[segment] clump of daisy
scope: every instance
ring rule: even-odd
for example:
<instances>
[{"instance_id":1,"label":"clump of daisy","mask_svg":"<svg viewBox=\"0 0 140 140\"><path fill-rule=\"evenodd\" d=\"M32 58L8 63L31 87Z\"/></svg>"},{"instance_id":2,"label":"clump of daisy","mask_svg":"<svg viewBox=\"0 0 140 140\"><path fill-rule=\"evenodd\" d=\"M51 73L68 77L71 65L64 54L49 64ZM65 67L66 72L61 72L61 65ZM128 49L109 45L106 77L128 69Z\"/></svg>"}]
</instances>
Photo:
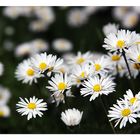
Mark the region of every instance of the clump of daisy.
<instances>
[{"instance_id":1,"label":"clump of daisy","mask_svg":"<svg viewBox=\"0 0 140 140\"><path fill-rule=\"evenodd\" d=\"M37 83L37 78L40 78L41 75L37 72L33 68L31 65L31 61L32 60L29 59L25 60L18 65L16 70L15 73L15 77L16 77L18 81L22 81L22 83L29 83L30 85L34 82Z\"/></svg>"},{"instance_id":2,"label":"clump of daisy","mask_svg":"<svg viewBox=\"0 0 140 140\"><path fill-rule=\"evenodd\" d=\"M66 124L64 125L70 126L74 126L78 125L81 121L83 113L83 111L81 112L77 109L74 108L72 109L65 110L65 112L62 112L61 115L61 120Z\"/></svg>"},{"instance_id":3,"label":"clump of daisy","mask_svg":"<svg viewBox=\"0 0 140 140\"><path fill-rule=\"evenodd\" d=\"M117 33L119 26L113 23L109 23L105 25L104 24L103 31L103 32L106 36L110 34L111 33Z\"/></svg>"},{"instance_id":4,"label":"clump of daisy","mask_svg":"<svg viewBox=\"0 0 140 140\"><path fill-rule=\"evenodd\" d=\"M54 49L55 50L59 52L64 52L71 51L73 47L72 43L68 40L63 38L59 38L59 39L54 40L52 44L52 45Z\"/></svg>"},{"instance_id":5,"label":"clump of daisy","mask_svg":"<svg viewBox=\"0 0 140 140\"><path fill-rule=\"evenodd\" d=\"M50 86L46 86L46 88L48 88L51 92L52 90L53 94L59 95L62 93L63 93L71 88L72 82L71 81L71 77L69 77L67 73L63 74L64 73L58 73L60 74L55 74L53 78L52 76L51 78L52 79L47 82L51 85Z\"/></svg>"},{"instance_id":6,"label":"clump of daisy","mask_svg":"<svg viewBox=\"0 0 140 140\"><path fill-rule=\"evenodd\" d=\"M29 99L25 98L25 99L20 98L20 101L16 104L17 110L17 112L21 114L22 116L27 115L27 120L30 120L32 118L36 118L37 114L39 117L42 117L43 114L42 111L46 111L47 109L47 103L42 101L44 100L43 99L39 99L34 96L33 97Z\"/></svg>"},{"instance_id":7,"label":"clump of daisy","mask_svg":"<svg viewBox=\"0 0 140 140\"><path fill-rule=\"evenodd\" d=\"M90 100L90 101L94 100L100 95L108 95L108 94L113 92L114 90L115 92L115 85L117 85L113 82L113 78L109 76L101 76L97 75L97 76L90 77L86 80L84 82L82 85L83 85L83 89L82 87L80 91L82 93L80 94L86 96L91 95Z\"/></svg>"},{"instance_id":8,"label":"clump of daisy","mask_svg":"<svg viewBox=\"0 0 140 140\"><path fill-rule=\"evenodd\" d=\"M0 61L0 76L2 76L4 71L4 66Z\"/></svg>"},{"instance_id":9,"label":"clump of daisy","mask_svg":"<svg viewBox=\"0 0 140 140\"><path fill-rule=\"evenodd\" d=\"M132 32L128 30L118 30L118 32L116 33L111 33L108 35L107 36L104 40L104 44L105 43L103 46L105 49L111 51L111 52L116 51L123 52L121 51L126 51L127 49L135 44L137 43L135 42L138 42L140 38L139 34L138 34L134 31Z\"/></svg>"}]
</instances>

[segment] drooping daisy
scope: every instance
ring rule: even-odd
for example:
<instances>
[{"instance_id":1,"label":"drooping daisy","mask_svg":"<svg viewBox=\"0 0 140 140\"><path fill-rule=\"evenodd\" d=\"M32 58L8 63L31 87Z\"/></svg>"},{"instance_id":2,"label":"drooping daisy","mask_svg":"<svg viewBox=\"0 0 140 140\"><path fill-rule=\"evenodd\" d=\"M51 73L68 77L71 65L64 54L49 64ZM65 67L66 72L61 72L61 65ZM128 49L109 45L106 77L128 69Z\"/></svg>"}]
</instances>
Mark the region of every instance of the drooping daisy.
<instances>
[{"instance_id":1,"label":"drooping daisy","mask_svg":"<svg viewBox=\"0 0 140 140\"><path fill-rule=\"evenodd\" d=\"M0 87L0 106L7 104L7 103L9 100L11 96L11 94L9 90L8 89L1 86Z\"/></svg>"},{"instance_id":2,"label":"drooping daisy","mask_svg":"<svg viewBox=\"0 0 140 140\"><path fill-rule=\"evenodd\" d=\"M124 17L122 20L122 23L125 28L132 28L136 26L139 20L139 15L135 12L131 11L133 12L128 12Z\"/></svg>"},{"instance_id":3,"label":"drooping daisy","mask_svg":"<svg viewBox=\"0 0 140 140\"><path fill-rule=\"evenodd\" d=\"M97 74L97 76L91 77L88 78L90 79L83 81L85 82L81 85L85 86L80 90L81 94L82 95L86 96L91 95L90 100L91 101L96 99L94 98L96 98L100 95L105 94L103 95L107 95L112 92L115 91L115 85L116 85L113 81L112 77L108 76L103 76L99 77Z\"/></svg>"},{"instance_id":4,"label":"drooping daisy","mask_svg":"<svg viewBox=\"0 0 140 140\"><path fill-rule=\"evenodd\" d=\"M65 91L66 91L71 88L72 83L71 82L71 77L68 76L67 73L63 74L64 73L58 73L60 74L55 74L54 77L50 78L52 79L47 82L51 85L50 86L46 86L46 88L48 88L51 92L52 90L53 94L59 95L59 94L64 92Z\"/></svg>"},{"instance_id":5,"label":"drooping daisy","mask_svg":"<svg viewBox=\"0 0 140 140\"><path fill-rule=\"evenodd\" d=\"M26 97L24 101L21 97L20 100L16 105L17 109L17 112L21 114L23 117L23 115L27 115L27 120L30 120L32 118L36 118L37 114L39 117L42 117L43 114L42 111L46 111L47 109L47 103L42 101L44 100L42 99L35 98L35 96L34 96L28 100Z\"/></svg>"},{"instance_id":6,"label":"drooping daisy","mask_svg":"<svg viewBox=\"0 0 140 140\"><path fill-rule=\"evenodd\" d=\"M78 27L83 25L87 23L88 17L87 13L83 10L81 9L75 8L77 9L72 9L68 12L67 19L68 24L73 27Z\"/></svg>"},{"instance_id":7,"label":"drooping daisy","mask_svg":"<svg viewBox=\"0 0 140 140\"><path fill-rule=\"evenodd\" d=\"M122 52L124 49L124 51L126 50L140 40L140 37L138 33L137 35L135 31L131 32L128 30L117 30L119 31L115 34L116 33L111 33L104 39L104 43L106 43L102 46L107 50L112 51L118 51Z\"/></svg>"},{"instance_id":8,"label":"drooping daisy","mask_svg":"<svg viewBox=\"0 0 140 140\"><path fill-rule=\"evenodd\" d=\"M103 27L103 32L106 36L110 34L111 33L117 33L119 27L117 26L119 25L109 23Z\"/></svg>"},{"instance_id":9,"label":"drooping daisy","mask_svg":"<svg viewBox=\"0 0 140 140\"><path fill-rule=\"evenodd\" d=\"M79 87L83 81L84 80L88 78L91 73L91 70L88 64L83 64L85 65L80 66L82 65L77 65L74 67L73 68L71 74L72 81L73 85L77 85L77 87Z\"/></svg>"},{"instance_id":10,"label":"drooping daisy","mask_svg":"<svg viewBox=\"0 0 140 140\"><path fill-rule=\"evenodd\" d=\"M78 125L81 121L83 113L83 111L81 112L77 109L74 108L72 109L65 110L65 112L62 112L61 115L61 120L66 124L64 125L70 126L74 126Z\"/></svg>"},{"instance_id":11,"label":"drooping daisy","mask_svg":"<svg viewBox=\"0 0 140 140\"><path fill-rule=\"evenodd\" d=\"M91 61L92 57L92 54L89 52L87 52L83 54L80 52L79 51L75 57L73 57L69 58L68 63L72 65L74 64L75 65L82 65L86 63Z\"/></svg>"},{"instance_id":12,"label":"drooping daisy","mask_svg":"<svg viewBox=\"0 0 140 140\"><path fill-rule=\"evenodd\" d=\"M131 61L135 63L140 63L140 45L138 44L136 45L132 46L134 47L129 48L126 55L129 56L127 57L131 59L129 60L133 60Z\"/></svg>"},{"instance_id":13,"label":"drooping daisy","mask_svg":"<svg viewBox=\"0 0 140 140\"><path fill-rule=\"evenodd\" d=\"M0 61L0 76L2 76L4 71L4 66Z\"/></svg>"},{"instance_id":14,"label":"drooping daisy","mask_svg":"<svg viewBox=\"0 0 140 140\"><path fill-rule=\"evenodd\" d=\"M140 92L137 93L139 94L134 95L132 91L130 89L128 90L127 90L125 95L124 96L125 99L129 101L127 102L131 103L129 104L132 105L136 102L140 102Z\"/></svg>"},{"instance_id":15,"label":"drooping daisy","mask_svg":"<svg viewBox=\"0 0 140 140\"><path fill-rule=\"evenodd\" d=\"M3 117L9 117L10 115L10 110L8 106L4 105L2 106L0 106L0 118Z\"/></svg>"},{"instance_id":16,"label":"drooping daisy","mask_svg":"<svg viewBox=\"0 0 140 140\"><path fill-rule=\"evenodd\" d=\"M137 104L134 103L134 104L130 106L131 105L129 105L127 100L123 100L119 101L118 99L117 104L114 104L112 108L111 106L109 112L108 110L109 114L108 117L111 118L110 121L115 120L115 128L120 122L120 130L121 128L126 126L127 122L130 122L132 125L132 123L136 123L137 122L136 119L138 117L137 112Z\"/></svg>"},{"instance_id":17,"label":"drooping daisy","mask_svg":"<svg viewBox=\"0 0 140 140\"><path fill-rule=\"evenodd\" d=\"M54 40L52 44L53 48L57 51L60 52L64 52L72 50L73 45L72 44L69 40L61 38Z\"/></svg>"},{"instance_id":18,"label":"drooping daisy","mask_svg":"<svg viewBox=\"0 0 140 140\"><path fill-rule=\"evenodd\" d=\"M31 61L32 60L29 59L25 60L17 66L17 68L15 72L15 76L17 79L18 80L23 82L24 83L29 83L31 85L34 81L36 83L37 82L37 78L40 78L41 75L37 72L31 67Z\"/></svg>"}]
</instances>

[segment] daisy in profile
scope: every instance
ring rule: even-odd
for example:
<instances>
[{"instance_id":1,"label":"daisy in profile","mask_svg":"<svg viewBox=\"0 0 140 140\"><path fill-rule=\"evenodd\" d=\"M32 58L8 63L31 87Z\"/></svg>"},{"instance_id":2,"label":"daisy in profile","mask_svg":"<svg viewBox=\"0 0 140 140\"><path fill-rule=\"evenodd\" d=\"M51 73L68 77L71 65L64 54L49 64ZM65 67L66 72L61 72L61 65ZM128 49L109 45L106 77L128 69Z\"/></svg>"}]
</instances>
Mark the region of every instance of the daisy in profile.
<instances>
[{"instance_id":1,"label":"daisy in profile","mask_svg":"<svg viewBox=\"0 0 140 140\"><path fill-rule=\"evenodd\" d=\"M2 105L4 106L0 106L0 118L3 117L1 118L5 117L3 118L8 117L10 116L10 110L8 106L6 105Z\"/></svg>"},{"instance_id":2,"label":"daisy in profile","mask_svg":"<svg viewBox=\"0 0 140 140\"><path fill-rule=\"evenodd\" d=\"M118 32L116 33L111 33L104 39L104 43L105 43L103 46L105 49L111 51L111 52L116 51L123 52L121 51L126 51L127 49L135 44L140 40L140 38L139 34L138 34L134 31L132 32L128 30L118 30Z\"/></svg>"},{"instance_id":3,"label":"daisy in profile","mask_svg":"<svg viewBox=\"0 0 140 140\"><path fill-rule=\"evenodd\" d=\"M108 117L112 119L109 120L111 121L115 120L115 128L120 122L120 130L121 128L126 126L127 122L130 122L132 125L132 123L136 123L137 122L136 119L138 117L137 112L137 105L135 102L134 104L130 106L128 101L127 100L123 100L119 101L118 99L117 104L114 104L112 108L111 106L109 112L108 110L109 114Z\"/></svg>"},{"instance_id":4,"label":"daisy in profile","mask_svg":"<svg viewBox=\"0 0 140 140\"><path fill-rule=\"evenodd\" d=\"M64 111L64 112L61 113L61 120L66 124L64 125L70 126L74 126L79 125L79 124L81 121L83 113L83 110L81 113L78 109L72 108L74 109L69 109Z\"/></svg>"},{"instance_id":5,"label":"daisy in profile","mask_svg":"<svg viewBox=\"0 0 140 140\"><path fill-rule=\"evenodd\" d=\"M125 95L124 96L125 99L129 101L127 102L131 103L129 104L132 105L136 102L139 102L140 104L140 92L137 93L139 94L134 95L132 91L130 90L131 89L127 90Z\"/></svg>"},{"instance_id":6,"label":"daisy in profile","mask_svg":"<svg viewBox=\"0 0 140 140\"><path fill-rule=\"evenodd\" d=\"M115 85L117 85L113 82L113 78L109 76L101 76L101 77L97 75L98 76L89 77L89 79L84 81L84 83L82 85L85 87L81 88L80 93L81 91L81 95L86 96L91 95L90 100L91 101L96 99L94 98L96 98L100 95L105 94L103 95L108 95L108 94L113 92L114 90L115 92Z\"/></svg>"},{"instance_id":7,"label":"daisy in profile","mask_svg":"<svg viewBox=\"0 0 140 140\"><path fill-rule=\"evenodd\" d=\"M37 83L37 78L40 78L41 75L37 72L31 67L31 61L32 60L28 59L26 60L25 60L17 66L17 68L15 72L15 77L16 77L18 81L22 81L22 83L29 83L30 85L34 82Z\"/></svg>"},{"instance_id":8,"label":"daisy in profile","mask_svg":"<svg viewBox=\"0 0 140 140\"><path fill-rule=\"evenodd\" d=\"M11 94L9 90L8 89L1 86L0 87L0 106L7 104L7 103L9 100L11 96Z\"/></svg>"},{"instance_id":9,"label":"daisy in profile","mask_svg":"<svg viewBox=\"0 0 140 140\"><path fill-rule=\"evenodd\" d=\"M91 72L90 68L88 64L83 64L85 65L80 66L82 65L77 65L74 67L73 68L71 74L72 82L74 86L75 84L78 88L84 80L88 78L91 73Z\"/></svg>"},{"instance_id":10,"label":"daisy in profile","mask_svg":"<svg viewBox=\"0 0 140 140\"><path fill-rule=\"evenodd\" d=\"M63 38L59 38L59 39L54 40L52 44L52 45L54 49L55 50L59 52L64 52L72 50L73 46L71 42L68 40Z\"/></svg>"},{"instance_id":11,"label":"daisy in profile","mask_svg":"<svg viewBox=\"0 0 140 140\"><path fill-rule=\"evenodd\" d=\"M25 99L20 98L20 101L16 104L17 110L17 112L21 114L22 116L27 115L27 120L30 120L32 118L36 118L37 114L39 117L42 117L43 114L42 111L46 111L47 109L47 103L42 101L44 100L42 99L35 98L35 96L29 99L29 101L26 97Z\"/></svg>"},{"instance_id":12,"label":"daisy in profile","mask_svg":"<svg viewBox=\"0 0 140 140\"><path fill-rule=\"evenodd\" d=\"M75 8L77 9L72 9L68 12L67 19L68 24L73 27L78 27L83 25L87 23L88 17L87 13L83 10L81 9Z\"/></svg>"},{"instance_id":13,"label":"daisy in profile","mask_svg":"<svg viewBox=\"0 0 140 140\"><path fill-rule=\"evenodd\" d=\"M4 71L4 66L0 61L0 76L2 76Z\"/></svg>"},{"instance_id":14,"label":"daisy in profile","mask_svg":"<svg viewBox=\"0 0 140 140\"><path fill-rule=\"evenodd\" d=\"M75 57L73 57L69 58L68 63L72 65L82 65L88 62L90 62L93 56L92 55L90 52L83 53L83 54L80 52L79 51Z\"/></svg>"},{"instance_id":15,"label":"daisy in profile","mask_svg":"<svg viewBox=\"0 0 140 140\"><path fill-rule=\"evenodd\" d=\"M58 73L60 74L55 74L54 77L50 78L52 79L47 82L51 85L50 86L46 86L46 89L47 87L50 91L54 92L52 93L58 95L64 92L65 91L69 90L71 87L72 83L71 82L71 78L66 74L68 73L62 74L64 73Z\"/></svg>"},{"instance_id":16,"label":"daisy in profile","mask_svg":"<svg viewBox=\"0 0 140 140\"><path fill-rule=\"evenodd\" d=\"M128 57L128 59L129 57L131 61L135 63L140 63L140 44L136 44L138 45L135 45L127 50L127 54L126 54Z\"/></svg>"},{"instance_id":17,"label":"daisy in profile","mask_svg":"<svg viewBox=\"0 0 140 140\"><path fill-rule=\"evenodd\" d=\"M115 24L111 23L107 23L109 24L103 26L103 32L106 36L110 34L111 33L117 33L119 26Z\"/></svg>"}]
</instances>

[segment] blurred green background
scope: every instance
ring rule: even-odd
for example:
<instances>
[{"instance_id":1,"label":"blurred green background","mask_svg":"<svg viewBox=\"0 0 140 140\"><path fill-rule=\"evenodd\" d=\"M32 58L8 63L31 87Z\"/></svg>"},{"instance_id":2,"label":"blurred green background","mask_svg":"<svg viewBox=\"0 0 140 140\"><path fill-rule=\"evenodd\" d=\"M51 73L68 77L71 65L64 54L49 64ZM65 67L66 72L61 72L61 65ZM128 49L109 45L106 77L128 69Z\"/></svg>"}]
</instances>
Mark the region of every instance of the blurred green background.
<instances>
[{"instance_id":1,"label":"blurred green background","mask_svg":"<svg viewBox=\"0 0 140 140\"><path fill-rule=\"evenodd\" d=\"M20 97L29 97L34 95L39 98L43 98L46 102L50 94L45 87L46 85L46 79L40 79L39 84L41 87L41 94L36 85L29 86L28 84L23 84L17 81L14 74L16 67L24 58L18 58L14 56L13 50L9 51L4 49L4 43L6 40L11 41L14 45L14 47L22 43L33 40L39 38L46 40L50 45L50 49L52 41L56 38L66 38L70 40L73 44L74 48L72 52L76 53L78 51L84 52L88 51L95 52L93 51L101 52L105 53L105 49L102 46L104 38L104 35L102 31L102 27L106 24L110 22L114 22L119 24L112 16L112 11L113 7L106 7L106 9L98 11L96 14L91 15L87 23L81 27L75 28L69 27L66 21L67 12L71 9L76 7L68 7L61 9L58 7L53 7L55 14L56 18L54 22L49 26L48 30L39 33L31 32L28 27L28 26L32 19L30 16L29 18L20 16L20 17L14 20L4 16L2 11L4 7L0 7L0 61L4 64L5 68L4 75L0 79L0 84L4 86L9 88L12 94L9 104L8 104L11 110L11 114L9 118L0 118L0 133L17 134L37 134L66 134L70 133L91 134L108 134L113 133L111 129L104 111L100 103L98 97L95 101L89 102L89 97L84 98L80 96L79 89L73 89L73 93L77 98L69 98L68 100L70 108L76 108L84 112L82 120L79 127L77 127L72 130L68 129L65 125L60 118L61 112L66 109L64 104L60 104L57 108L54 104L48 104L48 111L45 112L42 118L38 117L27 122L26 116L22 117L16 112L16 104ZM130 86L129 81L125 78L118 78L117 76L116 81L117 85L116 90L117 92L112 93L107 96L101 96L106 105L107 110L114 103L116 103L116 99L122 97L125 92ZM118 128L116 128L117 133L140 133L140 120L137 124L127 125L127 127L121 130ZM11 36L5 34L5 28L9 26L13 27L15 31L13 35ZM134 82L137 91L140 91L139 80L139 76ZM61 56L61 54L51 49L47 53L52 53ZM133 30L140 32L140 25L138 24ZM82 8L81 6L76 8Z\"/></svg>"}]
</instances>

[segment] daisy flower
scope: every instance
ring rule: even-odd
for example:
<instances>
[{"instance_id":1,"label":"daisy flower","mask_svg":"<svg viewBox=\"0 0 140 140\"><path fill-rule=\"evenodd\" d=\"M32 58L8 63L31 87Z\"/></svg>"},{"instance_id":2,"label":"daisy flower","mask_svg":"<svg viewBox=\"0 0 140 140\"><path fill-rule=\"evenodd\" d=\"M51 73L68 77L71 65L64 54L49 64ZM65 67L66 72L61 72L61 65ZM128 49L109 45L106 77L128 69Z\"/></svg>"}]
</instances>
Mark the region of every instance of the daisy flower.
<instances>
[{"instance_id":1,"label":"daisy flower","mask_svg":"<svg viewBox=\"0 0 140 140\"><path fill-rule=\"evenodd\" d=\"M0 106L7 104L7 103L9 100L11 96L11 94L9 90L8 89L1 86L0 87Z\"/></svg>"},{"instance_id":2,"label":"daisy flower","mask_svg":"<svg viewBox=\"0 0 140 140\"><path fill-rule=\"evenodd\" d=\"M79 9L75 8L77 9L72 9L68 12L67 19L68 24L73 27L78 27L83 25L87 23L88 17L87 13L83 10Z\"/></svg>"},{"instance_id":3,"label":"daisy flower","mask_svg":"<svg viewBox=\"0 0 140 140\"><path fill-rule=\"evenodd\" d=\"M77 109L74 108L72 109L65 110L65 112L62 112L61 115L61 120L66 124L64 125L70 126L74 126L78 125L81 121L83 113L83 111L81 112Z\"/></svg>"},{"instance_id":4,"label":"daisy flower","mask_svg":"<svg viewBox=\"0 0 140 140\"><path fill-rule=\"evenodd\" d=\"M90 77L89 78L89 79L84 81L84 83L82 85L85 87L81 88L80 93L81 91L81 95L88 96L86 95L91 95L90 100L91 101L96 99L94 98L96 98L100 95L105 94L103 95L107 95L112 92L115 91L115 85L117 85L113 82L113 78L109 76L101 76L101 77L97 75L98 76Z\"/></svg>"},{"instance_id":5,"label":"daisy flower","mask_svg":"<svg viewBox=\"0 0 140 140\"><path fill-rule=\"evenodd\" d=\"M2 106L0 106L0 118L3 117L9 117L10 115L10 110L8 106L4 105Z\"/></svg>"},{"instance_id":6,"label":"daisy flower","mask_svg":"<svg viewBox=\"0 0 140 140\"><path fill-rule=\"evenodd\" d=\"M120 122L120 130L121 128L126 126L127 122L130 122L132 125L132 123L136 123L137 122L136 119L138 116L136 112L137 112L137 104L134 104L130 106L127 100L123 100L119 101L118 99L117 104L114 104L112 108L111 106L109 112L108 110L109 114L108 117L111 118L110 121L115 120L115 128Z\"/></svg>"},{"instance_id":7,"label":"daisy flower","mask_svg":"<svg viewBox=\"0 0 140 140\"><path fill-rule=\"evenodd\" d=\"M69 64L74 65L82 65L86 63L91 61L92 57L92 54L89 52L87 52L83 54L80 52L79 51L75 57L70 57L68 61Z\"/></svg>"},{"instance_id":8,"label":"daisy flower","mask_svg":"<svg viewBox=\"0 0 140 140\"><path fill-rule=\"evenodd\" d=\"M72 50L73 46L71 42L69 40L61 38L54 40L52 44L52 45L54 49L55 50L59 52L64 52Z\"/></svg>"},{"instance_id":9,"label":"daisy flower","mask_svg":"<svg viewBox=\"0 0 140 140\"><path fill-rule=\"evenodd\" d=\"M0 61L0 76L2 76L4 71L4 66Z\"/></svg>"},{"instance_id":10,"label":"daisy flower","mask_svg":"<svg viewBox=\"0 0 140 140\"><path fill-rule=\"evenodd\" d=\"M22 81L22 83L29 83L30 85L34 82L37 83L37 78L39 78L42 76L34 70L31 66L31 61L32 60L28 59L26 60L25 60L17 66L17 68L15 72L15 77L16 77L18 81Z\"/></svg>"},{"instance_id":11,"label":"daisy flower","mask_svg":"<svg viewBox=\"0 0 140 140\"><path fill-rule=\"evenodd\" d=\"M27 115L27 120L30 120L32 118L36 118L37 114L39 117L42 117L43 114L42 111L46 111L47 109L47 103L42 101L44 100L42 99L35 98L35 96L34 96L28 100L26 97L24 101L21 97L20 100L16 105L17 109L17 112L21 114L23 117L23 115Z\"/></svg>"},{"instance_id":12,"label":"daisy flower","mask_svg":"<svg viewBox=\"0 0 140 140\"><path fill-rule=\"evenodd\" d=\"M103 30L103 32L106 36L110 34L111 33L117 33L119 26L115 24L109 23L106 25L104 25Z\"/></svg>"},{"instance_id":13,"label":"daisy flower","mask_svg":"<svg viewBox=\"0 0 140 140\"><path fill-rule=\"evenodd\" d=\"M128 49L126 55L131 59L129 60L133 60L131 61L135 63L140 63L140 45L138 45L140 44L136 45Z\"/></svg>"},{"instance_id":14,"label":"daisy flower","mask_svg":"<svg viewBox=\"0 0 140 140\"><path fill-rule=\"evenodd\" d=\"M140 102L140 92L137 93L139 94L134 95L132 91L130 89L128 90L127 90L125 95L124 96L125 99L129 101L127 102L131 103L129 104L132 105L136 102Z\"/></svg>"},{"instance_id":15,"label":"daisy flower","mask_svg":"<svg viewBox=\"0 0 140 140\"><path fill-rule=\"evenodd\" d=\"M88 78L91 73L91 72L90 68L88 64L83 64L85 65L80 66L82 65L77 65L74 67L73 68L71 74L72 81L73 85L77 85L77 87L79 87L83 81L84 80Z\"/></svg>"},{"instance_id":16,"label":"daisy flower","mask_svg":"<svg viewBox=\"0 0 140 140\"><path fill-rule=\"evenodd\" d=\"M126 50L137 42L138 42L140 38L139 34L135 34L137 33L134 31L132 32L128 30L118 30L118 32L116 33L111 33L104 39L104 43L106 43L102 46L107 50L108 50L112 52L113 51L117 51L121 52Z\"/></svg>"},{"instance_id":17,"label":"daisy flower","mask_svg":"<svg viewBox=\"0 0 140 140\"><path fill-rule=\"evenodd\" d=\"M47 82L51 85L50 86L46 86L46 88L48 88L51 92L52 90L53 94L60 95L58 94L62 93L67 90L71 88L72 82L71 84L71 79L72 78L68 77L67 73L63 74L64 73L58 73L60 74L55 74L54 77L50 78L52 79Z\"/></svg>"}]
</instances>

